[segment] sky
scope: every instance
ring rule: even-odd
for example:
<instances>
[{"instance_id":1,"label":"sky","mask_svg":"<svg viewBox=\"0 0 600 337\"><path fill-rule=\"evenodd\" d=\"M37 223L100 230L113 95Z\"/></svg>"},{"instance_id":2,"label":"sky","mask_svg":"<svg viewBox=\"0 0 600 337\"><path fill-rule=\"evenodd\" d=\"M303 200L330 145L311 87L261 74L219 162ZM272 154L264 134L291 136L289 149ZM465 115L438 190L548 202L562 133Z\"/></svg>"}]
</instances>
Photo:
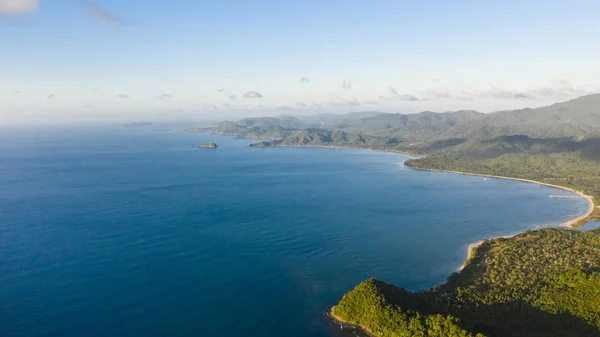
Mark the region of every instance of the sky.
<instances>
[{"instance_id":1,"label":"sky","mask_svg":"<svg viewBox=\"0 0 600 337\"><path fill-rule=\"evenodd\" d=\"M472 109L485 112L506 109L541 106L600 91L600 19L600 0L522 0L518 1L456 0L389 1L385 0L268 0L176 0L102 0L88 1L66 0L0 0L0 125L118 120L230 119L251 116L291 114L304 115L327 112L376 111L407 113Z\"/></svg>"}]
</instances>

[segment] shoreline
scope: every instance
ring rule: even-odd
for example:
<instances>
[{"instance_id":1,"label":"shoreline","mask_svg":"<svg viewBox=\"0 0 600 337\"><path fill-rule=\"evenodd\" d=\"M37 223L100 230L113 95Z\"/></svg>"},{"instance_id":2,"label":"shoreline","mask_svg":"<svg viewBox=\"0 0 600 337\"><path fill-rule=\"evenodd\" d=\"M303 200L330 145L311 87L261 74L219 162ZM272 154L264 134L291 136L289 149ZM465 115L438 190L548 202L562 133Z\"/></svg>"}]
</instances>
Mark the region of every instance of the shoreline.
<instances>
[{"instance_id":1,"label":"shoreline","mask_svg":"<svg viewBox=\"0 0 600 337\"><path fill-rule=\"evenodd\" d=\"M416 170L451 173L458 174L485 177L517 181L529 183L565 190L576 194L580 197L586 199L588 202L588 209L586 213L575 218L559 224L558 227L565 227L573 229L583 226L585 222L580 226L575 225L590 217L594 211L596 207L592 196L587 195L580 191L575 190L571 188L542 182L528 179L490 175L473 173L458 171L427 169L414 169ZM467 248L467 256L464 262L457 270L459 272L464 269L468 262L471 258L475 249L481 245L486 240L481 240L476 242L469 244ZM491 240L501 238L509 238L517 235L521 233L511 235L495 237L487 240Z\"/></svg>"},{"instance_id":2,"label":"shoreline","mask_svg":"<svg viewBox=\"0 0 600 337\"><path fill-rule=\"evenodd\" d=\"M553 184L546 183L529 179L492 175L473 173L460 171L433 169L415 168L407 167L414 170L451 173L458 174L484 177L517 181L545 186L559 189L574 193L580 197L586 199L588 202L588 209L586 213L578 217L559 224L558 227L565 227L573 229L583 226L586 222L584 222L579 226L574 226L590 217L596 208L593 197L585 194L572 188ZM418 159L424 156L403 151L368 148L364 148L348 146L336 146L314 145L272 145L272 147L295 147L318 148L329 148L344 149L365 150L387 152L396 153L410 156ZM467 248L467 256L463 264L459 267L457 271L461 271L470 259L475 249L482 244L485 240L482 240L469 244ZM509 238L521 233L517 233L511 235L501 236L489 239L490 240L500 238Z\"/></svg>"},{"instance_id":3,"label":"shoreline","mask_svg":"<svg viewBox=\"0 0 600 337\"><path fill-rule=\"evenodd\" d=\"M586 199L588 202L588 209L586 213L575 218L559 224L558 227L567 227L573 229L580 227L575 225L584 220L590 217L590 215L595 211L595 205L592 196L587 195L580 191L578 191L568 187L541 182L528 179L499 176L473 173L459 171L424 169L414 169L416 170L451 173L458 174L476 176L525 182L559 189L568 191L576 194L580 197ZM481 245L486 240L481 240L476 242L469 244L467 248L467 256L463 264L458 269L459 272L464 269L468 262L471 258L475 249ZM490 240L501 238L509 238L518 235L519 233L510 235L497 237L489 239Z\"/></svg>"},{"instance_id":4,"label":"shoreline","mask_svg":"<svg viewBox=\"0 0 600 337\"><path fill-rule=\"evenodd\" d=\"M438 172L442 172L459 174L466 175L485 177L517 181L540 185L559 189L574 193L588 201L588 211L584 214L576 218L564 222L558 225L562 227L576 228L580 226L573 226L581 221L586 219L593 213L595 209L594 198L572 188L542 182L528 179L491 175L473 173L458 171L444 170L413 168L415 170Z\"/></svg>"},{"instance_id":5,"label":"shoreline","mask_svg":"<svg viewBox=\"0 0 600 337\"><path fill-rule=\"evenodd\" d=\"M417 159L422 157L416 154L403 151L388 149L365 148L348 146L336 146L314 145L273 145L270 147L287 147L310 148L319 148L340 149L363 150L379 152L385 152L392 153L401 154L416 158Z\"/></svg>"},{"instance_id":6,"label":"shoreline","mask_svg":"<svg viewBox=\"0 0 600 337\"><path fill-rule=\"evenodd\" d=\"M566 227L571 229L575 229L584 225L587 221L583 222L580 226L575 226L590 217L596 209L593 197L572 188L528 179L466 172L449 170L415 168L404 166L415 170L452 173L457 174L492 178L510 180L540 185L555 188L574 193L578 196L587 200L588 204L588 209L586 213L575 218L559 224L558 227ZM424 157L424 155L418 155L404 151L369 148L363 148L352 146L336 146L314 145L271 145L271 147L300 147L327 148L365 150L396 153L418 158ZM324 313L325 317L337 324L342 328L345 326L359 329L367 335L371 337L378 337L361 325L352 323L335 316L330 310ZM467 256L463 264L458 268L457 272L461 272L466 266L470 260L476 248L487 240L503 238L510 238L523 233L519 233L482 240L469 244L467 248Z\"/></svg>"},{"instance_id":7,"label":"shoreline","mask_svg":"<svg viewBox=\"0 0 600 337\"><path fill-rule=\"evenodd\" d=\"M345 327L349 327L356 330L357 329L361 330L363 333L370 337L379 337L373 333L366 328L361 325L352 323L345 320L333 314L331 309L328 311L324 312L324 316L331 321L336 324L340 325L340 329L343 329Z\"/></svg>"},{"instance_id":8,"label":"shoreline","mask_svg":"<svg viewBox=\"0 0 600 337\"><path fill-rule=\"evenodd\" d=\"M571 229L575 229L584 225L587 221L576 227L576 225L590 217L596 208L593 197L585 194L572 188L528 179L474 173L458 171L433 169L412 168L408 167L414 170L438 172L442 172L491 178L518 181L550 187L574 193L578 196L587 200L588 204L588 209L586 213L575 218L559 224L558 227L566 227ZM346 149L365 150L397 153L417 158L421 158L422 156L402 151L367 148L336 146L288 145L275 145L272 147L290 147L327 148ZM457 270L459 272L464 269L465 266L472 256L475 249L485 241L485 239L469 244L467 248L467 256L464 262ZM521 233L514 234L496 237L487 240L491 240L501 238L510 238Z\"/></svg>"}]
</instances>

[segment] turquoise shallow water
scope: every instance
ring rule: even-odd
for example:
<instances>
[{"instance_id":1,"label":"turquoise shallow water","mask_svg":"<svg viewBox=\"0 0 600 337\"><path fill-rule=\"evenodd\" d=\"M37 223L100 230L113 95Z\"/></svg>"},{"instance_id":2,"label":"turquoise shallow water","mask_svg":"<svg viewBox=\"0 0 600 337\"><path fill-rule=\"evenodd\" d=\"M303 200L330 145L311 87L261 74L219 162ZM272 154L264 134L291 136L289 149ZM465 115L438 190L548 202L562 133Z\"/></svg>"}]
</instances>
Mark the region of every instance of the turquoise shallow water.
<instances>
[{"instance_id":1,"label":"turquoise shallow water","mask_svg":"<svg viewBox=\"0 0 600 337\"><path fill-rule=\"evenodd\" d=\"M402 167L406 156L370 151L305 148L278 148L252 149L245 146L253 141L179 132L153 133L146 129L104 129L3 131L0 140L0 335L8 337L25 336L248 336L329 337L341 334L320 315L357 283L371 276L415 290L436 285L463 263L467 245L478 240L556 224L586 212L587 204L581 199L547 197L568 192L526 183L445 173L416 171ZM191 144L213 141L221 145L217 150L191 148Z\"/></svg>"}]
</instances>

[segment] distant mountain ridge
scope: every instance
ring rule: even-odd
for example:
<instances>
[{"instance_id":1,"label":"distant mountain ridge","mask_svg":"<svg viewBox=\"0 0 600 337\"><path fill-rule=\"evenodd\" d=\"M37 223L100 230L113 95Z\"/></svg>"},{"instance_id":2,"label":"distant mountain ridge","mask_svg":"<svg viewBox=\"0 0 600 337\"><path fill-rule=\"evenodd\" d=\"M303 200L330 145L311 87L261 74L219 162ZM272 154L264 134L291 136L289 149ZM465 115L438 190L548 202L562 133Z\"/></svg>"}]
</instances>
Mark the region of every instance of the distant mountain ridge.
<instances>
[{"instance_id":1,"label":"distant mountain ridge","mask_svg":"<svg viewBox=\"0 0 600 337\"><path fill-rule=\"evenodd\" d=\"M600 94L594 94L540 108L498 111L486 114L470 110L463 110L440 113L426 111L414 114L386 113L374 111L354 112L345 115L327 114L320 114L312 116L291 116L248 118L237 121L222 122L212 128L205 129L188 128L187 131L200 131L246 138L265 138L281 140L290 145L301 145L308 142L324 145L336 145L336 139L342 139L344 144L356 142L344 139L355 139L360 135L367 140L365 146L376 145L426 147L437 141L454 139L471 140L489 140L502 136L521 135L539 139L583 136L592 133L600 132ZM342 131L345 137L331 137L325 132Z\"/></svg>"}]
</instances>

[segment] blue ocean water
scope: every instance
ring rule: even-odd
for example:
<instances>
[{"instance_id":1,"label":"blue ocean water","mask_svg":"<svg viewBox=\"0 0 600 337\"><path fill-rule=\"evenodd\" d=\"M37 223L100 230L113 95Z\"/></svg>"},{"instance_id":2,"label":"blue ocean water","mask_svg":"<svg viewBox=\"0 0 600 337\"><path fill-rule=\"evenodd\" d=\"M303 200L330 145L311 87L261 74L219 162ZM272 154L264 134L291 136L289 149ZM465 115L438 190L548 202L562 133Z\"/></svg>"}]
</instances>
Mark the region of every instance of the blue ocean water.
<instances>
[{"instance_id":1,"label":"blue ocean water","mask_svg":"<svg viewBox=\"0 0 600 337\"><path fill-rule=\"evenodd\" d=\"M547 197L568 192L527 183L445 173L415 171L402 166L406 156L382 152L309 148L247 148L252 141L180 132L152 132L148 129L111 128L1 131L0 140L0 335L6 337L29 336L67 337L124 336L242 336L333 337L342 333L321 315L357 283L372 276L410 289L423 289L441 282L464 262L467 245L478 240L557 224L585 212L588 204L581 199ZM221 145L217 150L191 148L192 144L212 141Z\"/></svg>"},{"instance_id":2,"label":"blue ocean water","mask_svg":"<svg viewBox=\"0 0 600 337\"><path fill-rule=\"evenodd\" d=\"M596 220L598 221L591 221L587 223L583 226L582 226L578 229L585 230L591 230L595 229L600 228L600 220Z\"/></svg>"}]
</instances>

